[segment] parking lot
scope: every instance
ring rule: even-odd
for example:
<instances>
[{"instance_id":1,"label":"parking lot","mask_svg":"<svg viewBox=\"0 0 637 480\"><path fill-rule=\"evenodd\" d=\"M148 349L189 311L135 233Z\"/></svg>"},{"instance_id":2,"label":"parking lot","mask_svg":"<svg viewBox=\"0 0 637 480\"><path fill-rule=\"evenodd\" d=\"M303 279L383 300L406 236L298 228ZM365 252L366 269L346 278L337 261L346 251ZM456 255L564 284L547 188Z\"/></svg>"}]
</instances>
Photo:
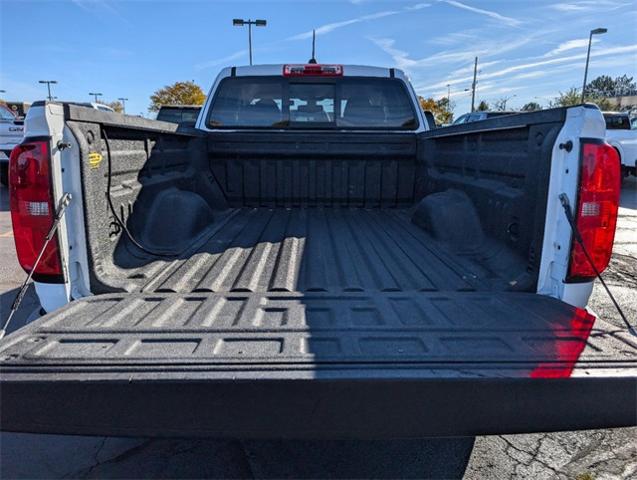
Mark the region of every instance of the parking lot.
<instances>
[{"instance_id":1,"label":"parking lot","mask_svg":"<svg viewBox=\"0 0 637 480\"><path fill-rule=\"evenodd\" d=\"M0 435L0 478L64 477L87 478L159 477L163 478L186 477L264 478L283 477L423 477L476 479L517 478L611 479L634 478L637 474L637 428L609 430L484 437L474 439L443 439L416 441L388 441L366 442L344 441L320 442L240 441L52 436L4 433ZM624 182L613 259L604 276L629 319L637 320L637 180L633 177ZM6 188L0 187L0 276L1 320L5 320L24 274L16 262ZM596 285L590 305L597 315L623 329L620 318L600 285ZM40 308L31 286L10 331L14 330L36 316Z\"/></svg>"}]
</instances>

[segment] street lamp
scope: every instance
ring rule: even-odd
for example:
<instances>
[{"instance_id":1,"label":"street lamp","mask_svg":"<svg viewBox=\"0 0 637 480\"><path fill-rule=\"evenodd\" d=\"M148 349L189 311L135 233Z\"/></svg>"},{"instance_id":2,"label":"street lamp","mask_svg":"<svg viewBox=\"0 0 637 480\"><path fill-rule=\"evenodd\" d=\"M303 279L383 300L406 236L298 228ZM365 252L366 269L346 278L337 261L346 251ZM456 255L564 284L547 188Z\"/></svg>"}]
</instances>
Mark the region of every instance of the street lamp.
<instances>
[{"instance_id":1,"label":"street lamp","mask_svg":"<svg viewBox=\"0 0 637 480\"><path fill-rule=\"evenodd\" d=\"M55 80L39 80L39 83L42 84L47 84L48 94L48 100L50 101L52 100L51 89L50 85L53 84L57 84L57 81Z\"/></svg>"},{"instance_id":2,"label":"street lamp","mask_svg":"<svg viewBox=\"0 0 637 480\"><path fill-rule=\"evenodd\" d=\"M608 30L605 28L597 28L590 31L589 38L588 48L587 53L585 70L584 75L584 79L581 98L581 102L584 103L585 99L585 93L589 63L590 55L592 40L592 36L606 33Z\"/></svg>"},{"instance_id":3,"label":"street lamp","mask_svg":"<svg viewBox=\"0 0 637 480\"><path fill-rule=\"evenodd\" d=\"M95 103L98 103L98 97L103 95L102 93L94 92L89 92L89 96L90 95L94 96L95 99Z\"/></svg>"},{"instance_id":4,"label":"street lamp","mask_svg":"<svg viewBox=\"0 0 637 480\"><path fill-rule=\"evenodd\" d=\"M248 25L249 37L249 62L252 66L252 36L251 31L252 25L265 27L267 23L266 20L261 19L253 21L249 19L248 20L238 19L233 19L233 26L243 26Z\"/></svg>"},{"instance_id":5,"label":"street lamp","mask_svg":"<svg viewBox=\"0 0 637 480\"><path fill-rule=\"evenodd\" d=\"M122 103L122 113L126 114L125 113L125 102L129 100L128 98L120 97L117 99L120 100Z\"/></svg>"}]
</instances>

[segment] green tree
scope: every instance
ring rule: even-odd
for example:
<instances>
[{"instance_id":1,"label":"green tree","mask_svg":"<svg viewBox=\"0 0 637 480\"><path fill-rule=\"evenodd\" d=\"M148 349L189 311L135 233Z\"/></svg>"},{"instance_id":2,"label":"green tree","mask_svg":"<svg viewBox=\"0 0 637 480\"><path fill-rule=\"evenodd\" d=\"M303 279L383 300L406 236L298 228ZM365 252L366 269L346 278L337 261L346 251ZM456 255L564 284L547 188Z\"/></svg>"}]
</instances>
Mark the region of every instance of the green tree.
<instances>
[{"instance_id":1,"label":"green tree","mask_svg":"<svg viewBox=\"0 0 637 480\"><path fill-rule=\"evenodd\" d=\"M627 75L619 76L614 79L607 75L603 75L596 78L586 85L586 94L592 98L607 97L611 97L625 95L633 95L637 94L637 84L633 81L633 77L628 77Z\"/></svg>"},{"instance_id":2,"label":"green tree","mask_svg":"<svg viewBox=\"0 0 637 480\"><path fill-rule=\"evenodd\" d=\"M201 88L192 81L187 81L183 82L177 82L171 85L162 88L156 91L150 96L151 104L148 110L153 111L158 111L161 105L202 105L205 100L205 95Z\"/></svg>"},{"instance_id":3,"label":"green tree","mask_svg":"<svg viewBox=\"0 0 637 480\"><path fill-rule=\"evenodd\" d=\"M601 75L590 82L586 86L586 91L587 95L594 96L613 96L615 89L615 82L610 76L606 75Z\"/></svg>"},{"instance_id":4,"label":"green tree","mask_svg":"<svg viewBox=\"0 0 637 480\"><path fill-rule=\"evenodd\" d=\"M581 104L581 93L578 88L573 87L565 92L560 92L560 95L553 100L550 105L554 107L567 107ZM611 110L617 107L615 104L607 98L599 95L587 95L585 98L585 103L594 103L602 110Z\"/></svg>"},{"instance_id":5,"label":"green tree","mask_svg":"<svg viewBox=\"0 0 637 480\"><path fill-rule=\"evenodd\" d=\"M572 87L565 92L559 92L559 96L555 98L553 102L551 102L551 106L560 107L565 107L577 105L581 104L581 92L576 87Z\"/></svg>"},{"instance_id":6,"label":"green tree","mask_svg":"<svg viewBox=\"0 0 637 480\"><path fill-rule=\"evenodd\" d=\"M536 102L529 102L522 106L521 111L525 112L529 112L541 110L542 108L540 104Z\"/></svg>"},{"instance_id":7,"label":"green tree","mask_svg":"<svg viewBox=\"0 0 637 480\"><path fill-rule=\"evenodd\" d=\"M482 100L478 105L477 109L475 110L480 111L488 111L490 110L490 106L489 105L486 101Z\"/></svg>"},{"instance_id":8,"label":"green tree","mask_svg":"<svg viewBox=\"0 0 637 480\"><path fill-rule=\"evenodd\" d=\"M633 77L628 77L626 74L620 77L616 77L614 81L615 85L614 96L620 96L637 95L637 83L633 81Z\"/></svg>"}]
</instances>

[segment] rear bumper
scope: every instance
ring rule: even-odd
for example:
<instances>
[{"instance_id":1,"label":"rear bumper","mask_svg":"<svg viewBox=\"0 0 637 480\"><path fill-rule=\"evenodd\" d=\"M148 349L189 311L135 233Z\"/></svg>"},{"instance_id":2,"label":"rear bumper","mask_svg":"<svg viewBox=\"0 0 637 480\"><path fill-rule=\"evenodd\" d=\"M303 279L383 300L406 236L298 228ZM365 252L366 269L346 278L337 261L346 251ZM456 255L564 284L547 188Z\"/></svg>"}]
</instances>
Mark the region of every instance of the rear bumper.
<instances>
[{"instance_id":1,"label":"rear bumper","mask_svg":"<svg viewBox=\"0 0 637 480\"><path fill-rule=\"evenodd\" d=\"M10 431L96 435L189 436L264 438L415 438L427 436L457 436L550 431L630 426L637 424L637 379L628 377L549 379L466 379L366 378L362 375L355 379L284 379L196 381L129 381L123 378L115 382L91 381L3 382L0 396L2 429Z\"/></svg>"}]
</instances>

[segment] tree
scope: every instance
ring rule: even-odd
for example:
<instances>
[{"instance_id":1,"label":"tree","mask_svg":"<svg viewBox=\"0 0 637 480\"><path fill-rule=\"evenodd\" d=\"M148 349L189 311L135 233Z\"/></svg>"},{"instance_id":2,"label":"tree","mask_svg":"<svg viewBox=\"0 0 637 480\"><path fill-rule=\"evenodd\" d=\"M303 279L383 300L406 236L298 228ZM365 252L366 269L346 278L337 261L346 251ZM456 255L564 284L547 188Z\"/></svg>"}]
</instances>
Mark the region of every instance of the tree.
<instances>
[{"instance_id":1,"label":"tree","mask_svg":"<svg viewBox=\"0 0 637 480\"><path fill-rule=\"evenodd\" d=\"M493 108L496 111L506 111L506 105L509 99L510 98L504 97L503 97L499 99L494 103Z\"/></svg>"},{"instance_id":2,"label":"tree","mask_svg":"<svg viewBox=\"0 0 637 480\"><path fill-rule=\"evenodd\" d=\"M488 111L490 110L490 106L489 105L486 101L482 100L479 104L477 108L477 111Z\"/></svg>"},{"instance_id":3,"label":"tree","mask_svg":"<svg viewBox=\"0 0 637 480\"><path fill-rule=\"evenodd\" d=\"M572 87L565 92L559 92L559 96L555 98L553 102L551 102L551 106L560 107L565 107L577 105L581 104L581 93L578 88Z\"/></svg>"},{"instance_id":4,"label":"tree","mask_svg":"<svg viewBox=\"0 0 637 480\"><path fill-rule=\"evenodd\" d=\"M614 96L615 86L615 82L609 75L603 75L596 78L586 85L586 91L587 95L594 96Z\"/></svg>"},{"instance_id":5,"label":"tree","mask_svg":"<svg viewBox=\"0 0 637 480\"><path fill-rule=\"evenodd\" d=\"M453 115L452 111L453 105L449 106L449 99L446 97L436 100L430 97L425 99L419 95L419 102L423 111L431 111L435 119L437 124L446 124L451 123L453 119Z\"/></svg>"},{"instance_id":6,"label":"tree","mask_svg":"<svg viewBox=\"0 0 637 480\"><path fill-rule=\"evenodd\" d=\"M616 77L615 81L615 85L614 96L628 96L637 95L637 84L633 81L633 77L628 77L626 74L620 77Z\"/></svg>"},{"instance_id":7,"label":"tree","mask_svg":"<svg viewBox=\"0 0 637 480\"><path fill-rule=\"evenodd\" d=\"M106 105L112 108L113 108L114 111L118 113L123 113L124 107L123 109L123 104L119 101L116 100L109 103L103 103Z\"/></svg>"},{"instance_id":8,"label":"tree","mask_svg":"<svg viewBox=\"0 0 637 480\"><path fill-rule=\"evenodd\" d=\"M171 85L162 88L156 91L150 96L151 104L148 110L153 111L158 111L161 105L203 105L205 99L205 95L201 88L192 81L187 81L183 82L177 82Z\"/></svg>"},{"instance_id":9,"label":"tree","mask_svg":"<svg viewBox=\"0 0 637 480\"><path fill-rule=\"evenodd\" d=\"M617 104L611 100L607 98L603 97L587 97L586 100L587 102L596 104L600 110L605 111L615 110L617 108Z\"/></svg>"},{"instance_id":10,"label":"tree","mask_svg":"<svg viewBox=\"0 0 637 480\"><path fill-rule=\"evenodd\" d=\"M521 111L528 112L537 111L542 109L541 105L539 103L535 102L529 102L522 106Z\"/></svg>"},{"instance_id":11,"label":"tree","mask_svg":"<svg viewBox=\"0 0 637 480\"><path fill-rule=\"evenodd\" d=\"M586 95L593 98L604 97L611 97L627 95L633 95L637 94L637 84L633 81L633 77L628 77L627 75L619 76L614 79L607 75L603 75L596 78L586 85Z\"/></svg>"},{"instance_id":12,"label":"tree","mask_svg":"<svg viewBox=\"0 0 637 480\"><path fill-rule=\"evenodd\" d=\"M560 95L551 102L550 106L557 107L567 107L581 104L581 93L578 88L573 87L565 92L560 92ZM598 95L587 95L585 98L585 103L593 103L597 105L600 110L612 110L617 107L612 101L605 97Z\"/></svg>"}]
</instances>

